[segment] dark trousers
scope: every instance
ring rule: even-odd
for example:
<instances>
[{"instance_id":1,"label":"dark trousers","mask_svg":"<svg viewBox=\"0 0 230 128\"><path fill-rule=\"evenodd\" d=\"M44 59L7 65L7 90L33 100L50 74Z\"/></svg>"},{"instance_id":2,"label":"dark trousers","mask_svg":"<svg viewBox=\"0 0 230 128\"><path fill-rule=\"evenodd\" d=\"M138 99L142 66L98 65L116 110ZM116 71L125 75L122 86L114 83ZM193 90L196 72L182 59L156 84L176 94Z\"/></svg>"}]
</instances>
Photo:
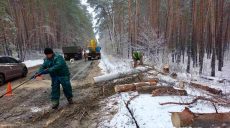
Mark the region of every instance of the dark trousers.
<instances>
[{"instance_id":1,"label":"dark trousers","mask_svg":"<svg viewBox=\"0 0 230 128\"><path fill-rule=\"evenodd\" d=\"M52 83L51 88L52 86L51 96L51 100L54 101L59 101L60 97L60 84L62 85L63 91L66 98L68 99L73 97L72 93L72 89L70 81L70 77L68 76L55 76L51 77L52 79Z\"/></svg>"}]
</instances>

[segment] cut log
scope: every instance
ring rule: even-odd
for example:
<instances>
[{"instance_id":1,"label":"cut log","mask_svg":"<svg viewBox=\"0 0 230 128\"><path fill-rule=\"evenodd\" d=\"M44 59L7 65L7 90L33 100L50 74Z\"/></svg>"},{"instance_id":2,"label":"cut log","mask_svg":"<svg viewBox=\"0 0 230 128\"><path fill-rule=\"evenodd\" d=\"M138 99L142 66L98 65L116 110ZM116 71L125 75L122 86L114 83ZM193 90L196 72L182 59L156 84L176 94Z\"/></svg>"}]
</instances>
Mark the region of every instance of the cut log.
<instances>
[{"instance_id":1,"label":"cut log","mask_svg":"<svg viewBox=\"0 0 230 128\"><path fill-rule=\"evenodd\" d=\"M159 73L160 72L156 71L156 68L155 70L151 70L146 73L146 75L147 73L149 77L149 75L153 76L157 76Z\"/></svg>"},{"instance_id":2,"label":"cut log","mask_svg":"<svg viewBox=\"0 0 230 128\"><path fill-rule=\"evenodd\" d=\"M157 87L155 86L140 86L142 87L137 87L136 90L138 93L146 93L144 94L148 93L146 94L151 94L152 90L153 90Z\"/></svg>"},{"instance_id":3,"label":"cut log","mask_svg":"<svg viewBox=\"0 0 230 128\"><path fill-rule=\"evenodd\" d=\"M181 81L177 84L178 88L183 89L185 89L185 82L183 81Z\"/></svg>"},{"instance_id":4,"label":"cut log","mask_svg":"<svg viewBox=\"0 0 230 128\"><path fill-rule=\"evenodd\" d=\"M187 94L186 90L178 89L172 88L174 87L166 86L156 86L152 91L152 96L163 96L170 95L170 96L172 95L179 96L177 95L182 96L186 96Z\"/></svg>"},{"instance_id":5,"label":"cut log","mask_svg":"<svg viewBox=\"0 0 230 128\"><path fill-rule=\"evenodd\" d=\"M159 81L158 77L157 79L157 74L155 75L150 74L152 75L150 75L146 73L147 74L143 74L142 77L142 81L149 81L155 79L153 80L158 80Z\"/></svg>"},{"instance_id":6,"label":"cut log","mask_svg":"<svg viewBox=\"0 0 230 128\"><path fill-rule=\"evenodd\" d=\"M132 84L126 84L122 85L119 85L114 87L116 93L117 92L122 92L135 91L136 90L136 86Z\"/></svg>"},{"instance_id":7,"label":"cut log","mask_svg":"<svg viewBox=\"0 0 230 128\"><path fill-rule=\"evenodd\" d=\"M155 81L153 80L149 82L142 82L130 84L118 85L117 84L114 88L116 93L117 92L122 92L135 91L139 91L151 89L151 87L156 86L158 81Z\"/></svg>"},{"instance_id":8,"label":"cut log","mask_svg":"<svg viewBox=\"0 0 230 128\"><path fill-rule=\"evenodd\" d=\"M190 82L190 84L192 87L201 89L209 92L210 93L218 95L221 95L222 94L222 90L219 90L214 88L208 87L209 86L201 83L194 82Z\"/></svg>"},{"instance_id":9,"label":"cut log","mask_svg":"<svg viewBox=\"0 0 230 128\"><path fill-rule=\"evenodd\" d=\"M121 72L113 73L100 76L96 77L93 78L95 83L97 83L107 81L113 80L115 79L127 77L127 76L136 74L146 72L152 69L150 68L152 67L139 67L137 68L129 71Z\"/></svg>"},{"instance_id":10,"label":"cut log","mask_svg":"<svg viewBox=\"0 0 230 128\"><path fill-rule=\"evenodd\" d=\"M159 80L159 82L162 82L167 84L171 86L177 85L175 84L179 82L179 81L170 77L171 76L167 76L160 74L157 75L157 76Z\"/></svg>"},{"instance_id":11,"label":"cut log","mask_svg":"<svg viewBox=\"0 0 230 128\"><path fill-rule=\"evenodd\" d=\"M176 127L202 127L206 128L213 127L223 127L230 126L230 113L195 113L191 112L188 108L186 108L181 112L172 112L171 118L173 126Z\"/></svg>"},{"instance_id":12,"label":"cut log","mask_svg":"<svg viewBox=\"0 0 230 128\"><path fill-rule=\"evenodd\" d=\"M193 118L195 117L193 113L186 107L182 112L173 112L171 116L172 123L174 127L183 127L190 126L193 122Z\"/></svg>"},{"instance_id":13,"label":"cut log","mask_svg":"<svg viewBox=\"0 0 230 128\"><path fill-rule=\"evenodd\" d=\"M174 72L169 75L174 79L177 79L177 74Z\"/></svg>"},{"instance_id":14,"label":"cut log","mask_svg":"<svg viewBox=\"0 0 230 128\"><path fill-rule=\"evenodd\" d=\"M167 64L166 63L163 67L163 72L168 74L169 72L169 65Z\"/></svg>"}]
</instances>

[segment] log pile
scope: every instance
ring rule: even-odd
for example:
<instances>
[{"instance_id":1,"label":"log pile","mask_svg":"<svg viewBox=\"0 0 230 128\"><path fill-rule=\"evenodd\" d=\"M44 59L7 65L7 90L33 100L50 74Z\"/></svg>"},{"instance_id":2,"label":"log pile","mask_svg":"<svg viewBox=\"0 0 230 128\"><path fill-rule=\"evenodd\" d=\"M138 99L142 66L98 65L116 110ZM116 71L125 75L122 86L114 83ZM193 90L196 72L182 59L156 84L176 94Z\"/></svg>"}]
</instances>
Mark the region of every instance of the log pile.
<instances>
[{"instance_id":1,"label":"log pile","mask_svg":"<svg viewBox=\"0 0 230 128\"><path fill-rule=\"evenodd\" d=\"M230 113L195 113L191 112L188 108L186 108L181 112L172 112L171 118L173 126L176 127L202 127L206 128L211 127L223 127L230 126Z\"/></svg>"},{"instance_id":2,"label":"log pile","mask_svg":"<svg viewBox=\"0 0 230 128\"><path fill-rule=\"evenodd\" d=\"M121 92L136 91L146 91L150 90L155 86L156 86L158 81L154 80L147 82L142 82L130 84L116 85L114 88L116 93L117 92Z\"/></svg>"},{"instance_id":3,"label":"log pile","mask_svg":"<svg viewBox=\"0 0 230 128\"><path fill-rule=\"evenodd\" d=\"M230 112L228 113L218 113L217 109L215 105L217 104L219 105L223 105L230 104L228 100L222 99L223 98L219 96L222 95L222 90L212 88L205 84L192 81L181 81L177 79L177 75L178 74L174 73L169 74L169 67L168 65L164 65L163 69L163 73L157 71L139 72L135 74L138 74L139 81L148 81L146 82L140 82L129 84L120 84L115 86L115 92L119 93L120 92L136 91L139 93L145 93L152 94L152 96L188 96L187 91L183 89L188 86L184 86L189 84L189 85L194 88L203 90L209 92L207 93L213 97L205 97L199 96L193 99L192 101L183 103L181 102L172 102L160 103L160 105L176 104L177 105L190 105L195 103L199 100L202 100L207 101L212 103L216 111L216 113L194 113L187 108L186 108L181 112L171 112L171 120L174 127L223 127L230 126ZM142 74L143 73L147 74L146 76ZM178 89L174 87L177 85ZM125 75L130 74L129 72ZM215 94L216 95L211 95L211 94ZM118 77L120 78L122 75Z\"/></svg>"},{"instance_id":4,"label":"log pile","mask_svg":"<svg viewBox=\"0 0 230 128\"><path fill-rule=\"evenodd\" d=\"M163 72L159 72L155 70L147 71L135 72L134 74L138 74L139 81L148 81L146 82L141 82L129 84L120 84L115 86L114 88L116 93L132 91L136 91L139 93L148 93L153 95L151 96L186 96L188 95L186 91L184 89L188 83L191 87L209 92L208 94L212 96L213 97L205 97L199 96L195 98L190 102L183 103L179 102L172 102L160 103L160 105L176 104L177 105L190 105L195 103L199 100L202 100L207 101L212 103L215 108L216 112L217 113L194 113L187 108L186 108L181 112L170 112L172 113L171 117L172 123L174 127L223 127L230 126L230 112L228 113L219 113L217 112L217 108L215 106L216 104L221 105L230 104L229 100L221 99L223 98L219 96L222 95L222 90L212 88L205 84L192 81L181 81L177 79L177 75L178 74L174 73L169 74L169 65L164 65L163 70ZM119 74L119 77L117 75L116 77L121 78L124 75L129 75L134 73L121 74ZM101 81L102 76L100 79L95 79L96 82ZM142 74L143 73L147 74L146 76ZM174 87L177 85L178 89ZM211 95L211 94L215 94L216 95Z\"/></svg>"},{"instance_id":5,"label":"log pile","mask_svg":"<svg viewBox=\"0 0 230 128\"><path fill-rule=\"evenodd\" d=\"M116 93L121 92L136 91L140 93L148 93L153 95L151 96L164 96L168 95L181 96L186 96L187 94L187 92L185 90L181 89L176 89L170 86L157 86L157 82L159 81L154 80L147 82L142 82L130 84L116 85L114 88Z\"/></svg>"}]
</instances>

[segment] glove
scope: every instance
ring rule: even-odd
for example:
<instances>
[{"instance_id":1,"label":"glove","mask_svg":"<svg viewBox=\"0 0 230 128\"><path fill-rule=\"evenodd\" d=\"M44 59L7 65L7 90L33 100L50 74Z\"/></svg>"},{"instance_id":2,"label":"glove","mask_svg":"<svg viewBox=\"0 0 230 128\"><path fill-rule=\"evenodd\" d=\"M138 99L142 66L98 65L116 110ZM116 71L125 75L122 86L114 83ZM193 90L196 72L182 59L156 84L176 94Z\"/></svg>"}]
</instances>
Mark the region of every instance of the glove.
<instances>
[{"instance_id":1,"label":"glove","mask_svg":"<svg viewBox=\"0 0 230 128\"><path fill-rule=\"evenodd\" d=\"M40 74L36 72L30 79L34 79L39 76L40 76Z\"/></svg>"},{"instance_id":2,"label":"glove","mask_svg":"<svg viewBox=\"0 0 230 128\"><path fill-rule=\"evenodd\" d=\"M31 79L35 79L35 78L44 74L48 74L48 70L46 70L48 69L44 70L41 72L40 73L36 72L31 78Z\"/></svg>"}]
</instances>

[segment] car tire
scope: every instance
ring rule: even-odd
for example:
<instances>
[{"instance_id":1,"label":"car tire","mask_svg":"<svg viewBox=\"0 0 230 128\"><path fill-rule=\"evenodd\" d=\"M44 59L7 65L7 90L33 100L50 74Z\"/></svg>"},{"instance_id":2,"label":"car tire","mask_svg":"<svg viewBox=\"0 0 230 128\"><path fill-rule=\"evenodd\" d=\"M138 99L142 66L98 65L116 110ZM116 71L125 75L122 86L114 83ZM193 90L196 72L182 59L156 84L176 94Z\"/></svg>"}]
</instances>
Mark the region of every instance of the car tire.
<instances>
[{"instance_id":1,"label":"car tire","mask_svg":"<svg viewBox=\"0 0 230 128\"><path fill-rule=\"evenodd\" d=\"M5 80L4 75L0 74L0 86L4 84L5 82Z\"/></svg>"},{"instance_id":2,"label":"car tire","mask_svg":"<svg viewBox=\"0 0 230 128\"><path fill-rule=\"evenodd\" d=\"M22 77L26 77L28 72L28 71L27 67L24 67L22 73Z\"/></svg>"}]
</instances>

